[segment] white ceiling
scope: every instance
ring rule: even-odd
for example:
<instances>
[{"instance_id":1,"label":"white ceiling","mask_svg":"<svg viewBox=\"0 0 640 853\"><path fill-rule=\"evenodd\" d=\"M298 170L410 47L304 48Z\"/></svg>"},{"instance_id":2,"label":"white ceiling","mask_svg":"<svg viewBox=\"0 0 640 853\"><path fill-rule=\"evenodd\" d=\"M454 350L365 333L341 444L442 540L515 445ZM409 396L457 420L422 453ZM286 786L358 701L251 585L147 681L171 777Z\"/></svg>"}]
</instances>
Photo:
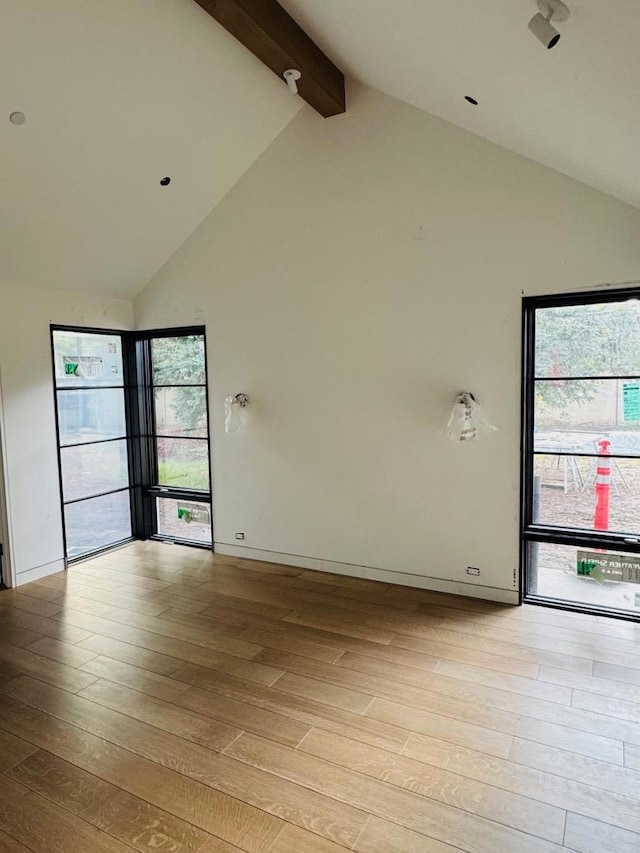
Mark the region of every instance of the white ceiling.
<instances>
[{"instance_id":1,"label":"white ceiling","mask_svg":"<svg viewBox=\"0 0 640 853\"><path fill-rule=\"evenodd\" d=\"M0 0L0 280L126 296L134 295L175 251L302 106L264 66L191 0ZM563 36L557 48L547 52L526 28L537 7L530 0L280 0L347 75L640 207L640 0L568 0L573 16L559 27ZM27 113L27 124L16 128L7 118L14 109ZM463 101L467 93L480 100L477 108ZM173 179L168 189L158 184L166 174Z\"/></svg>"},{"instance_id":2,"label":"white ceiling","mask_svg":"<svg viewBox=\"0 0 640 853\"><path fill-rule=\"evenodd\" d=\"M302 106L278 79L191 0L0 0L0 280L131 297L173 253ZM27 123L17 128L7 119L14 109L26 113ZM165 189L158 183L166 175L173 180Z\"/></svg>"},{"instance_id":3,"label":"white ceiling","mask_svg":"<svg viewBox=\"0 0 640 853\"><path fill-rule=\"evenodd\" d=\"M571 10L570 20L557 26L563 35L557 47L547 51L526 28L537 9L534 0L280 0L286 8L342 69L355 78L501 145L640 207L640 0L566 0ZM465 94L477 98L478 108L464 101Z\"/></svg>"}]
</instances>

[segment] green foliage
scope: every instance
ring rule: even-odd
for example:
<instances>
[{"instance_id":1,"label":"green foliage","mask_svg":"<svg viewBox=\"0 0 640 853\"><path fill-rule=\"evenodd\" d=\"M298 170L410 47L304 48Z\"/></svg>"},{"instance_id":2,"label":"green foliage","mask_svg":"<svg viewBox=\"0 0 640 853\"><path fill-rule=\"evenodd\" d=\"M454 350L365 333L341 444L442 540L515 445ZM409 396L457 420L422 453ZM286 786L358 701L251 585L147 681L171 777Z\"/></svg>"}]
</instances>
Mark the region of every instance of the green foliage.
<instances>
[{"instance_id":1,"label":"green foliage","mask_svg":"<svg viewBox=\"0 0 640 853\"><path fill-rule=\"evenodd\" d=\"M188 336L157 338L152 341L153 378L156 385L201 384L205 382L205 367L204 338L200 335L190 335Z\"/></svg>"},{"instance_id":2,"label":"green foliage","mask_svg":"<svg viewBox=\"0 0 640 853\"><path fill-rule=\"evenodd\" d=\"M153 379L155 385L165 385L202 384L206 382L204 339L200 334L174 338L170 337L154 339L152 345ZM173 398L172 405L176 418L187 430L191 431L206 420L206 396L197 388L181 387L176 390Z\"/></svg>"},{"instance_id":3,"label":"green foliage","mask_svg":"<svg viewBox=\"0 0 640 853\"><path fill-rule=\"evenodd\" d=\"M208 460L204 459L170 459L168 460L159 460L158 467L159 483L163 485L176 486L187 488L209 490L209 479Z\"/></svg>"},{"instance_id":4,"label":"green foliage","mask_svg":"<svg viewBox=\"0 0 640 853\"><path fill-rule=\"evenodd\" d=\"M625 375L636 376L640 374L640 304L632 300L616 303L606 303L539 309L536 313L536 335L535 372L537 377L598 377L610 375ZM573 402L584 403L594 398L599 387L596 382L577 379L559 379L552 382L536 383L536 404L544 408L558 410Z\"/></svg>"}]
</instances>

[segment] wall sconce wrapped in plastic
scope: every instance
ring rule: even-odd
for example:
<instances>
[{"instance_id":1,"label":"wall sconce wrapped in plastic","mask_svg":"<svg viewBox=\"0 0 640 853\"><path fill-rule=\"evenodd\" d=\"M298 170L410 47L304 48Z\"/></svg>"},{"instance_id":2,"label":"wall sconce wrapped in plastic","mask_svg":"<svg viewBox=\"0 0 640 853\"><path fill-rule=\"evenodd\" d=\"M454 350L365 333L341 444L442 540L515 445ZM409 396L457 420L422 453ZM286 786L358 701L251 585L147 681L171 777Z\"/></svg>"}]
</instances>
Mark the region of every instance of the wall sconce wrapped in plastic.
<instances>
[{"instance_id":1,"label":"wall sconce wrapped in plastic","mask_svg":"<svg viewBox=\"0 0 640 853\"><path fill-rule=\"evenodd\" d=\"M455 399L446 432L448 438L455 441L471 441L485 435L497 429L486 418L482 409L476 401L474 395L470 392L461 392Z\"/></svg>"},{"instance_id":2,"label":"wall sconce wrapped in plastic","mask_svg":"<svg viewBox=\"0 0 640 853\"><path fill-rule=\"evenodd\" d=\"M225 400L225 433L232 433L240 431L244 426L244 410L250 402L249 396L243 393L239 393L234 396L230 394Z\"/></svg>"}]
</instances>

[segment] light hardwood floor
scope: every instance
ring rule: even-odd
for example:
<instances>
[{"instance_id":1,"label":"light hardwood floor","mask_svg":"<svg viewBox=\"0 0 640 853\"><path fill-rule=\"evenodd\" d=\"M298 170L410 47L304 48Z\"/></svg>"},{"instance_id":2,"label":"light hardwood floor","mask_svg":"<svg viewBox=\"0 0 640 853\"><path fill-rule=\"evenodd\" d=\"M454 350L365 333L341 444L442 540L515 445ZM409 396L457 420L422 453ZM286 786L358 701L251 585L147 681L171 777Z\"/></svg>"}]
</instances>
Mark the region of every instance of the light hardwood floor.
<instances>
[{"instance_id":1,"label":"light hardwood floor","mask_svg":"<svg viewBox=\"0 0 640 853\"><path fill-rule=\"evenodd\" d=\"M294 568L239 560L160 543L138 543L27 586L0 593L0 851L50 853L100 853L104 851L243 853L521 853L640 853L640 625L531 607L516 608Z\"/></svg>"}]
</instances>

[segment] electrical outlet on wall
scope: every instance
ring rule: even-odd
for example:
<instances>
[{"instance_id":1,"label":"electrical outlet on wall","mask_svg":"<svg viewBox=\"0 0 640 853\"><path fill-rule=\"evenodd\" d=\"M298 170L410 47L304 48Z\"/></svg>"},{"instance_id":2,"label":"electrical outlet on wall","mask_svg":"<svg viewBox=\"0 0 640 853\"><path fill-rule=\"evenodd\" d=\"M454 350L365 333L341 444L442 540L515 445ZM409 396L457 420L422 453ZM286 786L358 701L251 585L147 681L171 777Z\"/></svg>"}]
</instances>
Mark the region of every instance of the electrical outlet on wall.
<instances>
[{"instance_id":1,"label":"electrical outlet on wall","mask_svg":"<svg viewBox=\"0 0 640 853\"><path fill-rule=\"evenodd\" d=\"M479 576L481 571L479 567L468 566L466 570L467 575Z\"/></svg>"},{"instance_id":2,"label":"electrical outlet on wall","mask_svg":"<svg viewBox=\"0 0 640 853\"><path fill-rule=\"evenodd\" d=\"M244 532L236 532L235 535L235 539L238 540L243 540L245 539L245 535Z\"/></svg>"}]
</instances>

